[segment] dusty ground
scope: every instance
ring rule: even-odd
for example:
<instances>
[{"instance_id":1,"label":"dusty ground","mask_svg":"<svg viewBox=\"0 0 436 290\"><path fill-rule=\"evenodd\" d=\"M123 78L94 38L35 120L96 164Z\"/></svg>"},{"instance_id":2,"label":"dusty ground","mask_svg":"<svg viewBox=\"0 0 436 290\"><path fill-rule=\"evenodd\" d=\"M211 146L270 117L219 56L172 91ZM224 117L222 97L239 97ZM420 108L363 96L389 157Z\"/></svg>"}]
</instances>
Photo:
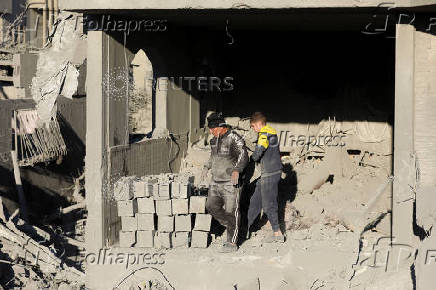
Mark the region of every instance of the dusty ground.
<instances>
[{"instance_id":1,"label":"dusty ground","mask_svg":"<svg viewBox=\"0 0 436 290\"><path fill-rule=\"evenodd\" d=\"M213 239L208 249L180 248L158 252L165 254L165 263L154 268L168 281L168 285L153 289L198 289L351 289L413 289L411 269L402 267L386 269L382 259L373 264L372 259L375 255L374 246L378 244L383 249L379 241L389 235L389 214L385 212L389 201L389 180L384 169L361 165L350 156L352 167L348 174L331 178L310 193L298 188L301 183L317 172L323 161L313 159L294 165L287 165L280 184L281 224L286 237L286 242L282 244L262 244L262 238L270 234L270 226L262 218L259 223L260 228L250 239L242 242L237 253L223 254L217 252L225 235L213 235ZM36 272L14 265L13 270L16 285L23 285L27 289L48 287L52 289L78 289L78 286L59 283L41 276ZM200 142L190 148L181 169L198 177L204 163L210 154L207 147ZM114 274L108 275L113 278L121 277L132 270L112 268ZM150 267L139 269L136 277L148 277L153 273ZM124 284L120 284L120 289L128 289L131 280L126 280ZM294 159L285 157L283 161L287 164ZM109 278L106 282L109 288L114 285ZM366 228L367 224L374 220L374 224ZM374 204L374 197L379 193L379 197ZM244 194L249 195L251 190L247 189ZM112 273L107 268L103 274ZM258 176L255 171L252 181Z\"/></svg>"},{"instance_id":2,"label":"dusty ground","mask_svg":"<svg viewBox=\"0 0 436 290\"><path fill-rule=\"evenodd\" d=\"M384 169L367 166L361 166L350 157L353 168L346 176L337 176L309 194L298 190L298 182L294 184L296 180L300 181L310 177L322 161L314 160L297 165L281 177L280 194L285 201L285 209L282 218L282 226L288 240L283 244L262 244L261 239L270 233L270 225L266 224L249 240L242 243L238 251L233 254L221 254L217 252L223 237L217 237L207 249L175 249L167 252L165 271L176 285L189 285L189 289L367 289L412 289L410 269L399 269L394 272L386 272L382 266L374 267L367 261L363 263L363 256L367 258L373 256L372 247L379 239L389 235L389 214L377 220L378 224L364 229L365 224L386 211L389 204L389 180ZM201 142L189 150L183 170L188 171L198 177L203 163L209 155L207 148ZM173 263L181 267L180 263L189 267L194 264L202 270L194 276L203 278L187 284L182 271L178 273ZM373 203L376 193L380 193L377 201Z\"/></svg>"}]
</instances>

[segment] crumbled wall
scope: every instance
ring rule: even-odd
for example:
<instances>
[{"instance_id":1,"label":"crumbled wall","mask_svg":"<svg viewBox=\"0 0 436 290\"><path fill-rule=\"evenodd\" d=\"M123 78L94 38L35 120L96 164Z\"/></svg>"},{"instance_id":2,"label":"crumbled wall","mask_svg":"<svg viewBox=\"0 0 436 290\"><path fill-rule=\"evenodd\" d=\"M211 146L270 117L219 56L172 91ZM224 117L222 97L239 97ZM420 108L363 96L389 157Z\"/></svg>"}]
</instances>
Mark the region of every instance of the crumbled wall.
<instances>
[{"instance_id":1,"label":"crumbled wall","mask_svg":"<svg viewBox=\"0 0 436 290\"><path fill-rule=\"evenodd\" d=\"M80 14L61 13L57 20L57 24L51 33L52 37L50 46L41 52L38 60L36 77L33 78L31 87L32 97L37 103L36 107L42 123L46 123L55 116L57 111L56 102L58 96L62 95L70 99L77 92L79 72L77 69L84 61L86 57L86 37L83 35L77 20Z\"/></svg>"}]
</instances>

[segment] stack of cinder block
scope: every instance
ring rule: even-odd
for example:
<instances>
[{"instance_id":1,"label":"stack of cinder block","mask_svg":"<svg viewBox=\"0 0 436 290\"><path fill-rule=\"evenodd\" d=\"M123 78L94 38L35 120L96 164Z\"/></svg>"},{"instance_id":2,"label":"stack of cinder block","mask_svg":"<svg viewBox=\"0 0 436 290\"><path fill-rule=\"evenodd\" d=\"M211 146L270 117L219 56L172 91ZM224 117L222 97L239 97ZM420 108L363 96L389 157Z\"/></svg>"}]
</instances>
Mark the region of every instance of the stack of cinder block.
<instances>
[{"instance_id":1,"label":"stack of cinder block","mask_svg":"<svg viewBox=\"0 0 436 290\"><path fill-rule=\"evenodd\" d=\"M162 175L146 176L141 178L129 177L123 177L114 185L114 196L117 201L118 214L121 218L120 247L161 248L186 247L200 247L204 248L208 246L209 234L212 217L206 213L206 196L191 196L192 190L192 180L191 176L168 174L160 174Z\"/></svg>"}]
</instances>

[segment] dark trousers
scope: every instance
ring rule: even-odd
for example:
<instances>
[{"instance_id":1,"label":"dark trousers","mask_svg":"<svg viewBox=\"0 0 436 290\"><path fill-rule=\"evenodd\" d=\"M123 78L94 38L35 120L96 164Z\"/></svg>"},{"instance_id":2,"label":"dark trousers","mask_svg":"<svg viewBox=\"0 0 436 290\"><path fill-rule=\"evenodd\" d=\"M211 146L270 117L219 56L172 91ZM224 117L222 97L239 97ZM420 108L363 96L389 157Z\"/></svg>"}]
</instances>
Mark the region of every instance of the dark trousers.
<instances>
[{"instance_id":1,"label":"dark trousers","mask_svg":"<svg viewBox=\"0 0 436 290\"><path fill-rule=\"evenodd\" d=\"M239 209L239 200L240 192L239 188L235 188L230 182L213 182L210 186L206 206L209 213L221 224L227 228L227 241L233 243L237 243L240 214Z\"/></svg>"},{"instance_id":2,"label":"dark trousers","mask_svg":"<svg viewBox=\"0 0 436 290\"><path fill-rule=\"evenodd\" d=\"M251 226L261 211L263 209L266 214L274 232L279 231L278 210L278 185L281 178L281 174L279 173L274 175L266 177L262 177L257 180L256 185L255 191L251 198L248 213L248 229Z\"/></svg>"}]
</instances>

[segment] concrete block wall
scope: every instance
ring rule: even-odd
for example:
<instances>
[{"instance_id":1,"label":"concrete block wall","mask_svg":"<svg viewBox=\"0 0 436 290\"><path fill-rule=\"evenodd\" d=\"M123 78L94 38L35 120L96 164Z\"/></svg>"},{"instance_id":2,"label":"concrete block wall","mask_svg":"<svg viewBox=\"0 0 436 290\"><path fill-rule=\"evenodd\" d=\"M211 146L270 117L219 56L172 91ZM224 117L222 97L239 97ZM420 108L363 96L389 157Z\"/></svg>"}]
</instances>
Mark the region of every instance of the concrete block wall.
<instances>
[{"instance_id":1,"label":"concrete block wall","mask_svg":"<svg viewBox=\"0 0 436 290\"><path fill-rule=\"evenodd\" d=\"M192 189L192 177L184 175L170 174L161 174L138 177L130 176L120 178L114 185L114 198L117 202L118 215L121 219L121 229L119 233L119 247L158 248L195 247L206 248L210 240L210 232L212 217L206 213L206 196L194 196Z\"/></svg>"}]
</instances>

